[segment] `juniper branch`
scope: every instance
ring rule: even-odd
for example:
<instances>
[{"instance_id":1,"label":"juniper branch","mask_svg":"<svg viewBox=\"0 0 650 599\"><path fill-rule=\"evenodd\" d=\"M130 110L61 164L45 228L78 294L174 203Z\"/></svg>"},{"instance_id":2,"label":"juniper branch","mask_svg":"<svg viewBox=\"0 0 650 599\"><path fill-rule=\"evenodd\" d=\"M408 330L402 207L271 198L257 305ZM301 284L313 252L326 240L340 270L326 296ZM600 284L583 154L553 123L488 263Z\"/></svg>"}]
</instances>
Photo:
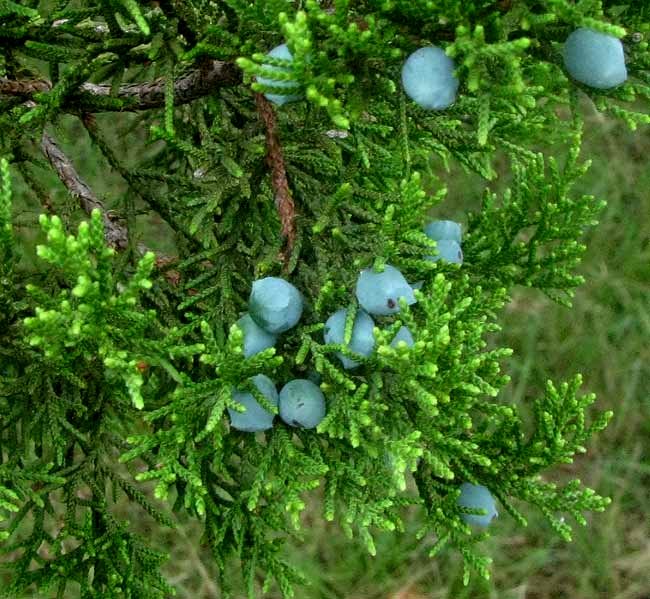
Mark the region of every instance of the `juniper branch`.
<instances>
[{"instance_id":1,"label":"juniper branch","mask_svg":"<svg viewBox=\"0 0 650 599\"><path fill-rule=\"evenodd\" d=\"M128 246L128 232L126 228L113 220L101 201L97 198L92 190L77 172L68 156L64 153L53 138L48 134L44 132L41 143L41 149L65 186L73 196L79 199L82 209L90 216L93 209L98 209L102 214L106 240L109 246L117 250L125 250ZM161 269L177 261L176 258L157 253L156 266ZM172 284L178 284L177 271L169 271L164 274ZM139 243L137 248L140 255L144 255L149 249L145 244Z\"/></svg>"},{"instance_id":2,"label":"juniper branch","mask_svg":"<svg viewBox=\"0 0 650 599\"><path fill-rule=\"evenodd\" d=\"M272 172L272 184L275 194L275 202L282 226L282 233L287 239L287 247L284 257L286 262L291 253L296 237L295 215L296 216L295 206L288 183L282 149L278 135L276 118L270 102L260 93L255 93L258 112L264 123L266 129L267 163Z\"/></svg>"},{"instance_id":3,"label":"juniper branch","mask_svg":"<svg viewBox=\"0 0 650 599\"><path fill-rule=\"evenodd\" d=\"M128 233L125 227L112 220L101 201L97 198L92 190L78 174L71 161L61 149L50 135L44 131L41 142L41 149L61 180L72 196L78 199L84 211L89 215L95 208L101 210L106 240L109 246L119 250L125 250L128 245Z\"/></svg>"},{"instance_id":4,"label":"juniper branch","mask_svg":"<svg viewBox=\"0 0 650 599\"><path fill-rule=\"evenodd\" d=\"M8 96L31 97L33 94L50 91L52 87L51 81L36 79L13 80L5 77L0 77L0 95Z\"/></svg>"},{"instance_id":5,"label":"juniper branch","mask_svg":"<svg viewBox=\"0 0 650 599\"><path fill-rule=\"evenodd\" d=\"M98 106L90 111L97 112L114 110L137 111L163 107L165 103L165 78L159 78L152 82L127 84L120 86L116 96L111 96L111 84L96 84L87 82L81 85L78 94L70 95L76 104L96 104L96 99L112 97L124 101L123 105L110 104ZM174 85L174 101L176 105L185 104L214 93L221 87L239 85L242 81L242 72L235 64L210 59L198 68L175 80ZM35 94L49 91L52 87L51 81L43 80L13 80L6 78L0 78L0 96L8 96L31 97ZM70 111L73 107L67 103L62 107Z\"/></svg>"}]
</instances>

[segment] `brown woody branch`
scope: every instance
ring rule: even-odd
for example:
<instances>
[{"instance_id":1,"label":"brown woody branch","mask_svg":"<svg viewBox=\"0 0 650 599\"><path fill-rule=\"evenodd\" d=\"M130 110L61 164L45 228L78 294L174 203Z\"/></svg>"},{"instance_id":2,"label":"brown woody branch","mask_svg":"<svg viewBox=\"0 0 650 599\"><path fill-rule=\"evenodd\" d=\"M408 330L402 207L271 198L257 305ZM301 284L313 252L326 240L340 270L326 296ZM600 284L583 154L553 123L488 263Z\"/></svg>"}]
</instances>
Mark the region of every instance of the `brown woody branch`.
<instances>
[{"instance_id":1,"label":"brown woody branch","mask_svg":"<svg viewBox=\"0 0 650 599\"><path fill-rule=\"evenodd\" d=\"M95 195L91 189L78 174L70 160L50 135L44 132L41 142L41 149L71 195L79 200L81 207L89 216L93 209L99 209L102 215L106 241L109 246L117 250L125 250L128 246L128 230L112 218L106 210L103 204ZM156 257L156 267L162 269L177 261L177 259L158 253ZM166 279L173 285L178 285L181 274L174 270L166 270L164 274ZM149 250L146 245L140 243L137 249L142 256Z\"/></svg>"},{"instance_id":2,"label":"brown woody branch","mask_svg":"<svg viewBox=\"0 0 650 599\"><path fill-rule=\"evenodd\" d=\"M42 134L41 149L56 172L59 178L72 196L78 199L84 211L89 215L94 208L101 210L107 244L114 249L123 250L128 247L128 234L125 228L110 218L102 203L94 194L90 188L81 178L76 171L70 160L63 152L52 137L46 133Z\"/></svg>"},{"instance_id":3,"label":"brown woody branch","mask_svg":"<svg viewBox=\"0 0 650 599\"><path fill-rule=\"evenodd\" d=\"M4 77L0 77L0 95L10 96L29 97L36 93L45 92L51 90L52 85L49 81L43 80L11 80Z\"/></svg>"},{"instance_id":4,"label":"brown woody branch","mask_svg":"<svg viewBox=\"0 0 650 599\"><path fill-rule=\"evenodd\" d=\"M267 164L271 170L272 180L272 186L275 193L275 203L279 214L282 227L282 233L287 239L287 246L284 257L286 265L296 239L296 228L295 224L296 210L287 179L284 158L277 130L277 121L271 104L261 93L255 93L257 109L266 127Z\"/></svg>"},{"instance_id":5,"label":"brown woody branch","mask_svg":"<svg viewBox=\"0 0 650 599\"><path fill-rule=\"evenodd\" d=\"M238 85L243 79L242 71L232 63L214 60L208 60L200 67L175 80L174 85L174 104L184 104L214 93L221 87ZM76 101L83 103L84 99L91 101L93 98L112 97L126 101L119 110L134 111L163 107L165 103L165 78L160 78L152 82L122 85L118 88L116 97L111 95L111 86L106 84L83 83L74 97ZM12 80L0 77L0 96L14 96L28 98L37 93L49 91L53 86L48 80ZM97 110L118 110L108 106Z\"/></svg>"}]
</instances>

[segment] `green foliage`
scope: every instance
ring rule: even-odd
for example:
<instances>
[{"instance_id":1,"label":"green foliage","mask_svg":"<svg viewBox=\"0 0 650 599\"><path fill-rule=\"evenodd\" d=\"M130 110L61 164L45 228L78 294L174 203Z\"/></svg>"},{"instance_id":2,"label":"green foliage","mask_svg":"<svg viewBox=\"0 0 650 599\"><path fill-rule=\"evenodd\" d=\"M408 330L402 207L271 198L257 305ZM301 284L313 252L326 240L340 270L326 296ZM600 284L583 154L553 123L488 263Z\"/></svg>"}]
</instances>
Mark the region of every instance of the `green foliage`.
<instances>
[{"instance_id":1,"label":"green foliage","mask_svg":"<svg viewBox=\"0 0 650 599\"><path fill-rule=\"evenodd\" d=\"M303 514L312 490L322 486L325 520L336 520L348 537L358 536L374 556L376 531L404 531L404 507L415 506L424 516L418 537L432 536L431 557L450 544L463 555L466 584L471 571L489 577L489 560L478 545L488 533L476 534L464 523L456 502L462 480L486 485L519 524L527 523L517 501L536 507L563 539L571 538L564 514L584 525L583 511L602 511L609 501L575 481L560 486L546 479L554 465L569 463L608 422L612 413L586 414L596 396L579 394L580 377L547 388L534 404L532 422L497 398L509 379L500 369L512 351L488 344L515 287L528 286L568 305L582 279L575 271L586 248L578 239L595 224L605 202L572 191L590 163L580 161L582 127L578 99L582 93L632 127L649 122L648 43L628 41L630 82L614 90L598 91L576 86L563 72L559 49L570 31L581 24L624 37L626 24L648 33L647 15L634 4L620 12L596 2L541 1L530 7L517 2L316 2L165 1L152 5L129 0L43 3L38 9L0 0L0 85L0 198L3 312L0 393L0 503L2 552L9 555L7 594L14 597L33 588L62 597L75 585L83 597L161 597L172 590L158 570L164 556L111 513L119 493L138 505L161 526L173 525L163 502L201 522L224 597L234 593L227 566L232 555L241 560L244 586L250 598L276 584L286 598L303 579L283 553L287 537L300 538ZM46 240L37 246L38 262L16 266L16 257L35 240L12 225L12 163L41 201L46 195L24 167L43 164L35 144L49 123L62 129L63 113L79 118L99 156L122 180L124 188L101 199L116 212L102 214L71 166L45 154L70 196L44 206L56 215L38 218ZM322 340L323 321L338 308L351 306L345 333L349 339L356 308L354 286L360 269L394 263L412 282L421 282L416 305L401 304L399 315L377 318L376 351L367 358ZM277 412L248 380L263 372L278 385L316 373L327 400L327 415L316 430L293 429L277 419L271 431L243 434L227 426L233 389L249 390L264 408ZM447 210L440 170L456 164L487 182L496 180L498 159L509 163L512 182L503 193L486 188L482 205L468 213L463 265L427 261L436 245L421 230L432 213ZM244 360L241 331L234 323L245 308L252 281L267 274L289 278L305 297L304 318L273 347ZM447 111L426 111L409 102L398 85L403 57L431 42L442 44L458 64L459 98ZM136 218L154 213L172 229L173 269L136 239ZM252 81L255 76L295 80L305 89L306 101L271 110L257 94L278 89ZM127 222L129 245L122 254L107 245L106 234ZM294 57L290 64L265 57L268 49L285 41ZM389 345L402 324L413 332L414 347ZM239 66L243 79L214 74L215 60ZM128 120L116 114L108 126L90 113L133 110L142 113ZM342 369L336 351L362 363L354 372ZM83 220L75 209L78 198L91 219ZM153 501L139 484L154 481ZM291 67L289 72L267 70L266 64Z\"/></svg>"},{"instance_id":2,"label":"green foliage","mask_svg":"<svg viewBox=\"0 0 650 599\"><path fill-rule=\"evenodd\" d=\"M570 190L589 167L589 161L579 164L581 125L578 121L573 142L561 172L556 157L549 157L550 176L546 175L543 155L531 153L524 158L514 151L511 160L513 175L513 187L506 189L501 199L487 189L480 212L469 214L470 233L464 244L464 254L471 265L484 277L491 278L491 272L501 285L523 285L538 288L557 301L569 305L575 288L583 282L583 278L572 273L587 247L577 241L576 231L584 232L587 227L596 225L598 216L605 204L604 200L596 201L593 196L571 197Z\"/></svg>"},{"instance_id":3,"label":"green foliage","mask_svg":"<svg viewBox=\"0 0 650 599\"><path fill-rule=\"evenodd\" d=\"M41 215L40 223L47 235L48 244L36 247L39 257L63 271L71 287L63 288L55 299L43 289L28 284L27 290L40 304L35 308L36 317L24 318L28 344L42 348L44 357L60 372L66 371L73 376L70 366L80 359L89 361L96 357L101 357L109 375L123 381L136 408L143 409L143 399L140 392L143 380L137 368L138 354L120 348L127 344L127 339L140 337L155 322L155 310L144 313L134 310L139 290L151 288L150 276L155 256L150 251L140 260L132 277L117 295L112 273L111 259L115 251L105 246L101 213L94 209L90 223L82 222L79 226L78 236L66 235L60 218Z\"/></svg>"},{"instance_id":4,"label":"green foliage","mask_svg":"<svg viewBox=\"0 0 650 599\"><path fill-rule=\"evenodd\" d=\"M9 163L4 157L0 159L0 244L2 255L0 259L4 270L11 264L13 246L13 231L11 209L12 211L12 191L9 167Z\"/></svg>"}]
</instances>

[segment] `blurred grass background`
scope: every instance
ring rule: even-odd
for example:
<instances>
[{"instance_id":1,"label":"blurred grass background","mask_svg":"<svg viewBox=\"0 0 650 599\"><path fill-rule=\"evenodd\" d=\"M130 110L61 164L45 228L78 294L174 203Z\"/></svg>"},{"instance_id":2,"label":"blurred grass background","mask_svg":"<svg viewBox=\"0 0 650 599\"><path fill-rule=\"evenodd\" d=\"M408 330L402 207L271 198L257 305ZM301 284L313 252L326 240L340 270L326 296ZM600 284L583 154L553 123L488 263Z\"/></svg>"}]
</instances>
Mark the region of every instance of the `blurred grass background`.
<instances>
[{"instance_id":1,"label":"blurred grass background","mask_svg":"<svg viewBox=\"0 0 650 599\"><path fill-rule=\"evenodd\" d=\"M573 544L561 542L540 515L525 510L530 524L523 530L506 513L491 525L492 538L485 542L485 549L494 559L490 582L473 577L468 587L463 587L461 559L451 550L431 561L426 554L432 540L415 541L419 515L410 511L406 518L406 535L376 534L377 557L370 557L361 543L345 538L336 526L322 521L318 492L304 515L303 538L289 542L287 558L301 568L311 583L295 590L301 599L650 599L650 285L650 132L630 132L622 125L588 109L583 157L590 157L594 164L575 193L591 194L608 201L599 225L586 236L588 251L579 271L587 281L577 292L573 309L562 308L535 291L518 289L502 317L503 331L494 338L496 344L512 347L515 355L503 367L513 380L503 391L502 401L516 403L525 413L548 379L562 381L581 371L584 378L584 392L597 392L597 410L614 409L615 416L611 424L573 465L558 468L547 477L559 480L576 477L614 501L605 513L588 515L588 527L576 527ZM164 571L182 599L211 599L220 597L208 551L199 545L201 529L197 523L182 519L177 530L162 530L138 509L121 503L115 506L115 513L131 521L134 528L172 555ZM65 118L56 134L81 174L100 197L119 201L127 191L123 181L96 155L77 120ZM463 211L478 208L484 183L455 170L444 177L451 191L438 216L462 218ZM23 234L34 242L40 236L31 229L42 203L30 193L21 178L16 178L17 219ZM153 249L170 250L171 235L159 218L143 215L137 218L139 232ZM65 193L57 178L45 169L27 167L57 207L66 204ZM233 586L240 588L237 565L232 563ZM136 143L125 146L133 155L140 150ZM24 261L34 260L33 252L26 251ZM275 599L281 595L275 589L268 596Z\"/></svg>"}]
</instances>

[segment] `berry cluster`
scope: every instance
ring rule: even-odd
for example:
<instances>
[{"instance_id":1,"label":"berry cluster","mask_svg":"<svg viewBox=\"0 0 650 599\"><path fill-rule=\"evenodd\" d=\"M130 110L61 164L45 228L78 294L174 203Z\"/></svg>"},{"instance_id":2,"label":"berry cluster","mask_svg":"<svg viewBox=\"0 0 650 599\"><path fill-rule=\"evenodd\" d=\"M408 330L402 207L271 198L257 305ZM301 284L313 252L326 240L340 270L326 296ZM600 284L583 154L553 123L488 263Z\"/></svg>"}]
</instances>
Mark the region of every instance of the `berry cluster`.
<instances>
[{"instance_id":1,"label":"berry cluster","mask_svg":"<svg viewBox=\"0 0 650 599\"><path fill-rule=\"evenodd\" d=\"M373 332L374 322L370 315L390 315L399 311L399 299L403 297L410 306L417 301L412 288L398 269L390 265L385 265L383 272L378 273L370 269L363 270L357 280L356 291L357 300L362 308L356 313L349 342L347 346L350 350L366 358L372 353L375 343ZM481 514L461 513L462 519L469 524L486 527L497 514L494 498L485 486L464 482L460 487L460 494L457 501L458 506L464 509L485 512ZM455 263L462 263L462 251L460 247L461 233L460 225L452 221L443 220L430 222L425 228L426 235L437 241L439 255L430 259L435 260L442 259ZM348 310L339 308L326 322L324 332L325 343L343 344ZM390 343L394 347L402 340L409 348L415 344L411 331L403 325ZM345 369L352 369L360 364L337 351L337 356L341 361ZM388 464L391 468L390 454L387 454ZM442 242L449 242L448 249Z\"/></svg>"},{"instance_id":2,"label":"berry cluster","mask_svg":"<svg viewBox=\"0 0 650 599\"><path fill-rule=\"evenodd\" d=\"M326 344L335 344L344 345L351 351L363 357L369 357L374 350L375 342L373 331L375 324L370 315L389 315L399 312L399 299L404 297L409 305L416 302L413 289L398 269L390 265L385 265L383 272L376 273L371 269L364 269L359 275L356 286L356 296L361 309L356 312L349 342L345 345L345 327L349 309L340 309L330 316L324 326L324 340ZM402 326L392 340L391 346L395 347L402 340L409 348L415 343L412 334L407 326ZM345 369L352 369L359 366L359 362L345 356L340 352L335 353Z\"/></svg>"},{"instance_id":3,"label":"berry cluster","mask_svg":"<svg viewBox=\"0 0 650 599\"><path fill-rule=\"evenodd\" d=\"M247 358L274 345L277 340L277 335L294 327L300 319L303 309L303 300L299 291L293 285L280 278L268 277L254 282L249 300L249 312L236 321L244 336L244 356ZM272 405L279 408L280 417L288 424L295 427L315 428L325 416L325 399L319 387L311 381L304 379L295 379L287 383L278 394L273 382L266 375L258 374L250 380L262 396ZM274 415L263 407L259 403L252 393L235 389L232 398L244 408L243 412L228 408L231 425L235 429L246 432L254 432L266 430L272 427Z\"/></svg>"},{"instance_id":4,"label":"berry cluster","mask_svg":"<svg viewBox=\"0 0 650 599\"><path fill-rule=\"evenodd\" d=\"M387 263L381 273L370 269L363 269L357 278L355 293L360 308L355 311L350 336L346 343L346 326L350 308L340 308L327 319L324 328L324 343L340 345L361 357L369 357L375 349L374 322L372 316L389 316L399 312L401 297L410 305L416 303L414 288L397 268ZM235 429L246 432L266 431L273 426L274 414L259 403L277 408L283 421L292 426L311 429L317 427L326 415L325 398L317 383L307 379L295 379L288 382L278 393L274 384L266 375L258 374L249 380L258 392L233 389L232 399L244 409L228 408L231 426ZM243 333L243 354L247 358L275 345L278 335L294 327L300 320L303 310L303 297L297 288L280 277L267 277L253 282L249 302L249 312L240 317L237 324ZM453 263L462 263L461 230L459 223L447 220L429 222L424 228L425 235L437 242L438 255L426 258L435 261L440 259ZM401 326L391 341L391 347L397 347L402 341L405 347L411 347L416 343L408 326ZM359 367L360 362L338 351L336 355L346 370Z\"/></svg>"},{"instance_id":5,"label":"berry cluster","mask_svg":"<svg viewBox=\"0 0 650 599\"><path fill-rule=\"evenodd\" d=\"M398 269L386 263L382 272L366 269L362 270L358 277L355 290L360 309L356 311L349 340L345 343L345 332L349 309L342 308L333 313L324 324L324 343L346 346L352 353L368 358L375 349L374 322L371 315L386 316L399 312L401 297L411 306L417 301L412 287ZM297 289L282 278L268 277L254 281L249 300L249 311L236 322L244 334L243 351L246 358L274 345L279 334L293 328L301 318L303 310L303 297ZM250 379L255 388L270 405L277 408L283 421L291 426L309 429L315 428L324 419L326 410L324 394L316 383L307 379L295 379L287 382L278 394L274 382L262 373ZM461 509L461 517L467 524L485 527L498 515L494 499L486 487L465 482L461 484L457 504ZM231 396L245 411L228 408L231 426L243 432L256 432L271 429L275 415L263 407L253 393L236 389ZM454 263L462 263L461 230L459 223L447 220L429 222L424 229L425 234L437 243L438 255L426 257L431 260L441 259ZM395 347L401 342L412 348L415 339L408 327L402 326L391 341L391 346ZM345 369L357 368L361 363L337 351L337 356Z\"/></svg>"}]
</instances>

